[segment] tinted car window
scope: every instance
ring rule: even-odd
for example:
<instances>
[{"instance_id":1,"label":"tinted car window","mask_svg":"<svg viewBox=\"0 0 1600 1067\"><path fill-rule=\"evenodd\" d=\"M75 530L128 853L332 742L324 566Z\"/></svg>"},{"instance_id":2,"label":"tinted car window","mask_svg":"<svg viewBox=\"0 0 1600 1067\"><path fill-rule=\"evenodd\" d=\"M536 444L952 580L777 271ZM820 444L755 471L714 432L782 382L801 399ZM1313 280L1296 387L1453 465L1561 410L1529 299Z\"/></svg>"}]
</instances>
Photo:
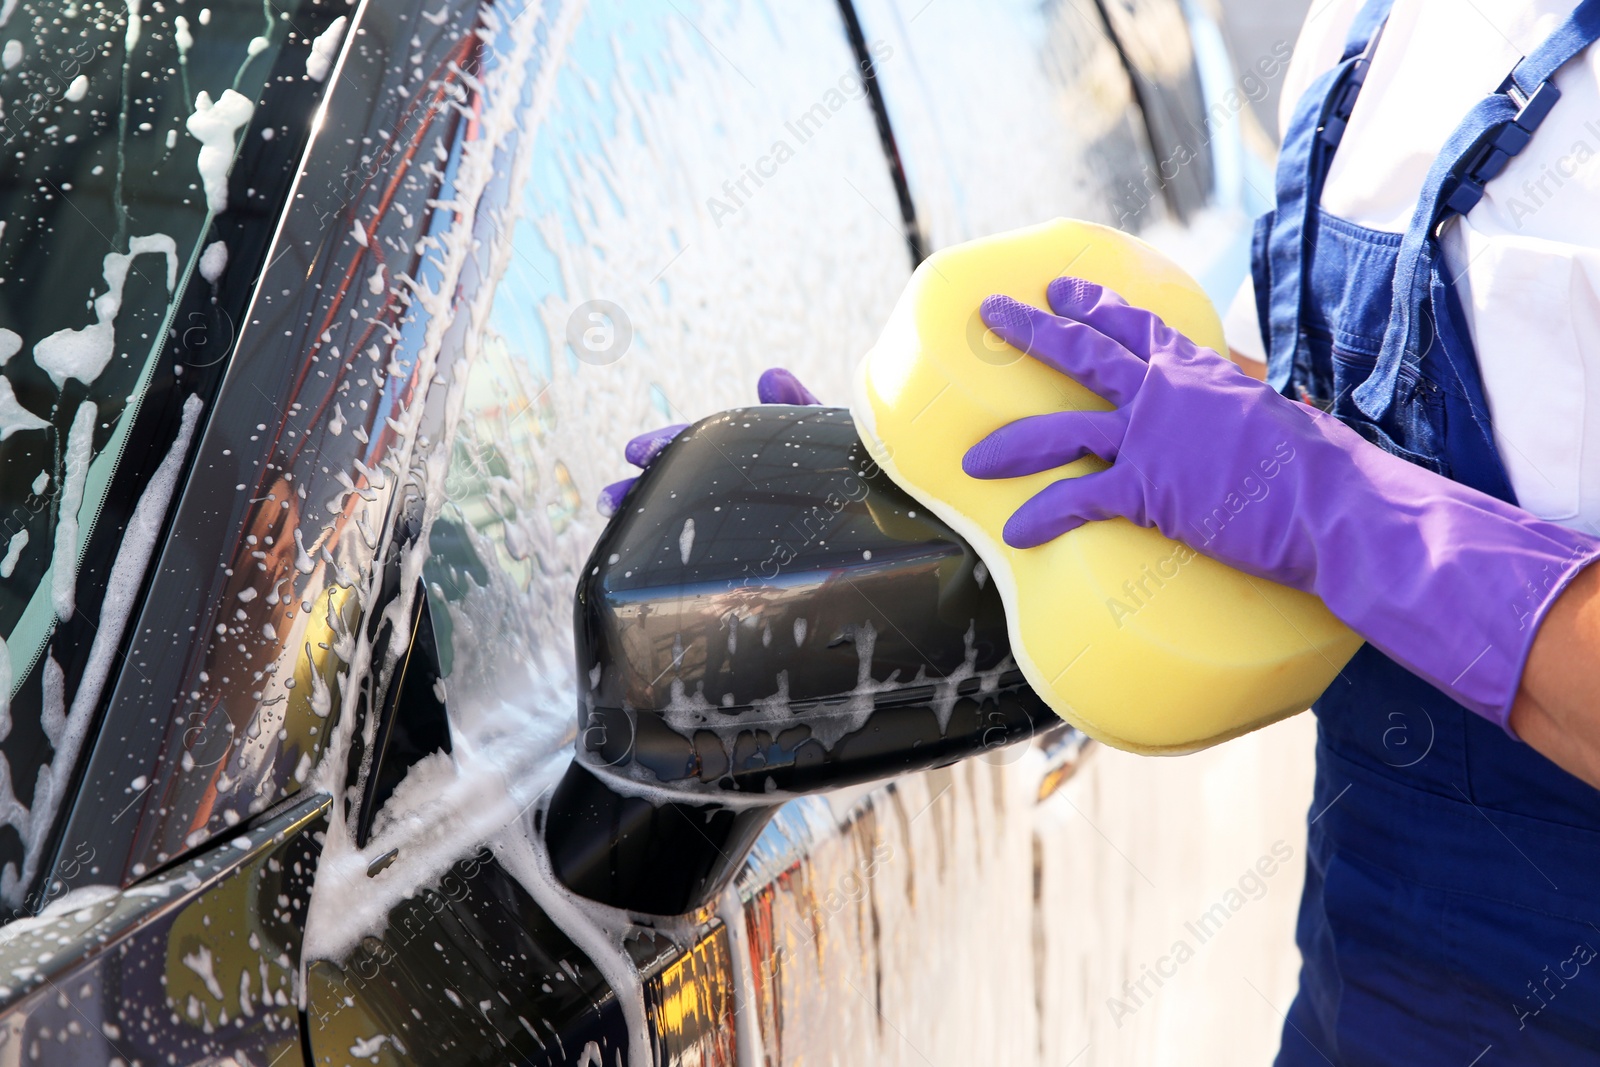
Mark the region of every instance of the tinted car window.
<instances>
[{"instance_id":1,"label":"tinted car window","mask_svg":"<svg viewBox=\"0 0 1600 1067\"><path fill-rule=\"evenodd\" d=\"M450 300L418 300L421 291L452 291L466 241L439 250L480 185L465 188L461 153L491 140L469 114L488 51L472 0L418 14L402 5L347 6L342 0L302 0L252 130L243 137L232 189L273 187L259 218L267 227L254 261L222 276L249 282L236 319L237 338L136 619L62 840L96 848L96 866L68 869L66 845L56 872L62 883L133 882L260 812L306 783L343 715L342 655L375 668L349 672L352 709L381 696L405 642L373 655L369 641L393 600L394 533L414 538L419 482L407 472L409 446L427 400ZM286 169L254 154L293 135L300 138ZM325 113L307 88L329 90Z\"/></svg>"},{"instance_id":2,"label":"tinted car window","mask_svg":"<svg viewBox=\"0 0 1600 1067\"><path fill-rule=\"evenodd\" d=\"M138 406L174 295L203 255L205 273L221 276L226 246L204 253L207 213L227 207L226 173L241 126L248 119L286 25L252 3L219 3L204 17L163 19L117 12L60 19L58 6L40 3L33 23L12 18L0 88L4 100L7 162L0 188L5 227L0 240L0 351L7 351L0 393L0 505L5 511L0 579L0 626L19 674L37 655L59 614L70 614L78 545L82 537L71 502L84 500L83 524L91 524L131 408Z\"/></svg>"},{"instance_id":3,"label":"tinted car window","mask_svg":"<svg viewBox=\"0 0 1600 1067\"><path fill-rule=\"evenodd\" d=\"M453 716L484 714L509 692L532 693L566 740L587 683L571 662L571 603L581 565L605 523L594 504L599 488L632 472L621 455L632 434L755 401L755 379L769 365L789 366L826 403L847 403L851 371L876 334L910 272L904 229L857 61L834 9L800 3L712 1L649 11L621 3L592 4L575 31L518 189L504 276L477 337L443 510L433 532L434 555L427 572L446 661Z\"/></svg>"},{"instance_id":4,"label":"tinted car window","mask_svg":"<svg viewBox=\"0 0 1600 1067\"><path fill-rule=\"evenodd\" d=\"M9 711L0 794L0 899L15 909L35 877L139 590L143 572L196 430L206 384L215 379L227 345L211 335L232 299L224 290L230 252L249 268L251 242L234 240L238 225L217 226L215 216L275 212L268 180L230 189L229 171L286 42L297 35L290 8L236 0L171 9L33 2L8 7L0 48L5 166L0 172L0 530L0 628L5 652L0 691ZM185 363L184 346L205 356Z\"/></svg>"}]
</instances>

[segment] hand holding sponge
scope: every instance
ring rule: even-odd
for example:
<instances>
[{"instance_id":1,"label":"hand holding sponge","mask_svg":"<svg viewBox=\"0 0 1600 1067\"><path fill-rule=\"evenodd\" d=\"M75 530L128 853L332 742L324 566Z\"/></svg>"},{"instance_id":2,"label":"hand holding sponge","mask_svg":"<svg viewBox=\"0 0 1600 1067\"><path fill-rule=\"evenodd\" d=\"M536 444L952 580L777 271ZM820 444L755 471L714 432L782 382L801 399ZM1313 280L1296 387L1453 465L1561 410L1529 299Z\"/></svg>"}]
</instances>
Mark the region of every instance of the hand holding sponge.
<instances>
[{"instance_id":1,"label":"hand holding sponge","mask_svg":"<svg viewBox=\"0 0 1600 1067\"><path fill-rule=\"evenodd\" d=\"M1213 311L1193 282L1137 239L1090 224L1059 221L948 250L922 265L859 374L854 412L865 440L876 443L891 476L972 541L1001 585L1014 651L1029 682L1060 715L1110 744L1145 752L1182 752L1214 743L1299 710L1321 693L1364 639L1475 713L1506 728L1529 651L1546 613L1574 576L1600 556L1600 539L1548 521L1379 449L1334 417L1286 399L1217 355L1223 343ZM974 308L1003 344L973 344L969 316Z\"/></svg>"},{"instance_id":2,"label":"hand holding sponge","mask_svg":"<svg viewBox=\"0 0 1600 1067\"><path fill-rule=\"evenodd\" d=\"M892 478L967 538L988 564L1006 603L1013 651L1031 685L1062 717L1107 744L1145 753L1180 753L1205 747L1309 707L1362 642L1313 596L1225 565L1196 551L1207 528L1216 539L1255 536L1281 518L1278 501L1296 493L1289 436L1240 432L1223 439L1191 439L1183 422L1163 425L1182 404L1142 411L1138 401L1155 360L1135 356L1117 339L1183 339L1187 353L1224 345L1215 311L1197 284L1158 252L1133 237L1094 224L1061 220L939 251L919 267L880 339L859 367L852 410L863 437ZM1048 288L1063 275L1088 281L1058 283L1057 297L1100 307L1096 327L1048 315ZM1203 371L1227 388L1248 380L1212 351ZM1185 461L1177 480L1138 468L1171 458ZM1298 406L1273 396L1294 419Z\"/></svg>"}]
</instances>

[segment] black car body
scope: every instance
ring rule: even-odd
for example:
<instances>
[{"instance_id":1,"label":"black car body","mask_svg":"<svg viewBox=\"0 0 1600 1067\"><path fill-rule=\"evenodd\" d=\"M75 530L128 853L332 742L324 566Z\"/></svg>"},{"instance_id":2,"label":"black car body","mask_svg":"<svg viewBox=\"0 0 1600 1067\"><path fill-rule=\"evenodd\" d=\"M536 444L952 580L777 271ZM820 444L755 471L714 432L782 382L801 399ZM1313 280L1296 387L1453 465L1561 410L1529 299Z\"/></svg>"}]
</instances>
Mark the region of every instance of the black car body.
<instances>
[{"instance_id":1,"label":"black car body","mask_svg":"<svg viewBox=\"0 0 1600 1067\"><path fill-rule=\"evenodd\" d=\"M8 510L0 591L10 689L0 785L0 1062L159 1064L920 1062L925 1047L954 1062L1062 1061L1039 1023L1037 853L1028 814L1076 765L1082 740L1064 728L987 759L785 804L716 906L667 920L589 906L553 879L538 840L543 799L570 759L576 722L570 603L601 522L592 505L632 432L748 403L757 371L781 363L835 403L915 263L929 248L1062 214L1158 234L1226 234L1208 254L1220 279L1239 272L1241 200L1235 106L1218 102L1178 0L1063 0L1045 5L867 0L586 5L485 0L301 0L67 7L22 0L0 17L5 52L0 308L8 397L0 397L0 497Z\"/></svg>"}]
</instances>

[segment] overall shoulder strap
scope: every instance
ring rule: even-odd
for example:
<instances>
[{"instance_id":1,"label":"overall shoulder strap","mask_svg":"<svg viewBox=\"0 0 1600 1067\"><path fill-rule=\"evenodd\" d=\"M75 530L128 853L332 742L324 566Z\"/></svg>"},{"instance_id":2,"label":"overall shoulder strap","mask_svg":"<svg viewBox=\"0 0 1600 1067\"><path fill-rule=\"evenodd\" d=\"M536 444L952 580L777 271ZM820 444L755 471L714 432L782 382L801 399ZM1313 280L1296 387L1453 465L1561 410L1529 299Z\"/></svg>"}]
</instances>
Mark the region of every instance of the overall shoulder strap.
<instances>
[{"instance_id":1,"label":"overall shoulder strap","mask_svg":"<svg viewBox=\"0 0 1600 1067\"><path fill-rule=\"evenodd\" d=\"M1352 22L1339 63L1315 78L1298 101L1285 134L1276 171L1276 200L1267 241L1267 257L1270 264L1270 294L1257 294L1268 301L1264 339L1268 345L1269 382L1280 391L1286 391L1294 363L1304 291L1306 243L1327 170L1354 107L1393 0L1367 0Z\"/></svg>"},{"instance_id":2,"label":"overall shoulder strap","mask_svg":"<svg viewBox=\"0 0 1600 1067\"><path fill-rule=\"evenodd\" d=\"M1402 240L1396 266L1391 314L1380 355L1371 375L1353 394L1357 407L1371 419L1382 418L1393 402L1400 367L1405 358L1420 359L1422 306L1428 296L1441 226L1453 216L1467 214L1482 198L1485 187L1525 146L1561 95L1551 80L1556 71L1600 37L1600 0L1583 0L1539 47L1519 62L1494 93L1478 102L1444 145L1427 175L1411 222Z\"/></svg>"}]
</instances>

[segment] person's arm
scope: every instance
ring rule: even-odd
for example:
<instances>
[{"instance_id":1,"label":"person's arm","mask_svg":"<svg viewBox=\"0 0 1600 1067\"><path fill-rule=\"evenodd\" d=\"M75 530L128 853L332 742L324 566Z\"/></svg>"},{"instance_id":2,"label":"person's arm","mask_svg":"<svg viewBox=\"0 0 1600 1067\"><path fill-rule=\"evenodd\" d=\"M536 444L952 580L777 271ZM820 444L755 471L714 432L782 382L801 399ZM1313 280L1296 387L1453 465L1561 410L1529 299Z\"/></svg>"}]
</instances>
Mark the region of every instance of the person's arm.
<instances>
[{"instance_id":1,"label":"person's arm","mask_svg":"<svg viewBox=\"0 0 1600 1067\"><path fill-rule=\"evenodd\" d=\"M1266 377L1267 367L1265 363L1257 359L1252 358L1236 349L1230 347L1230 355L1234 363L1248 376L1257 381L1265 381Z\"/></svg>"},{"instance_id":2,"label":"person's arm","mask_svg":"<svg viewBox=\"0 0 1600 1067\"><path fill-rule=\"evenodd\" d=\"M1600 567L1591 565L1577 576L1553 605L1534 639L1508 723L1516 735L1560 767L1594 787L1600 788Z\"/></svg>"},{"instance_id":3,"label":"person's arm","mask_svg":"<svg viewBox=\"0 0 1600 1067\"><path fill-rule=\"evenodd\" d=\"M1600 569L1600 539L1549 521L1379 449L1334 417L1287 399L1116 295L1082 279L1062 278L1046 289L1053 315L1003 296L991 296L982 307L984 322L1007 342L1074 379L1115 405L1112 411L1063 411L1024 419L1001 427L967 452L962 467L973 478L1015 477L1061 466L1090 453L1111 464L1106 469L1053 482L1020 507L1005 524L1004 540L1018 550L1041 545L1088 522L1119 516L1162 533L1239 570L1319 596L1335 615L1384 654L1477 714L1510 731L1585 781L1600 787Z\"/></svg>"}]
</instances>

